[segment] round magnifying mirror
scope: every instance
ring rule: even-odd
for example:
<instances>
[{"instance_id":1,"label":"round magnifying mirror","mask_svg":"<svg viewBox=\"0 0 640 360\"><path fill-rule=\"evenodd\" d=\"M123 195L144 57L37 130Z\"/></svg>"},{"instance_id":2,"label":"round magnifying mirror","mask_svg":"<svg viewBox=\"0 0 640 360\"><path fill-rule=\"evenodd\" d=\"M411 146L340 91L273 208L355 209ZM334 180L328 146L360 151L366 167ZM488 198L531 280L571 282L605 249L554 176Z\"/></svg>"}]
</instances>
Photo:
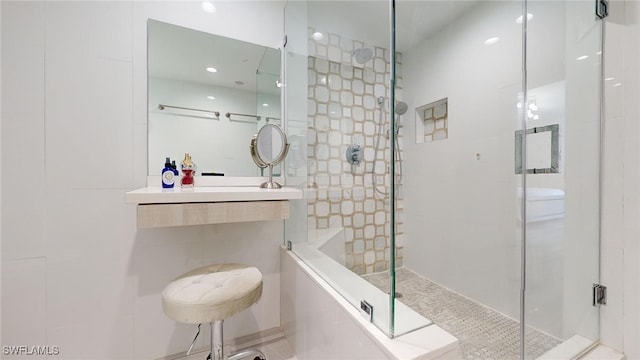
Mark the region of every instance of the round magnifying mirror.
<instances>
[{"instance_id":1,"label":"round magnifying mirror","mask_svg":"<svg viewBox=\"0 0 640 360\"><path fill-rule=\"evenodd\" d=\"M273 181L273 167L283 161L287 154L289 147L285 133L280 127L274 124L265 124L252 139L250 147L253 160L260 168L269 167L269 181L261 184L260 188L275 189L280 189L281 185Z\"/></svg>"}]
</instances>

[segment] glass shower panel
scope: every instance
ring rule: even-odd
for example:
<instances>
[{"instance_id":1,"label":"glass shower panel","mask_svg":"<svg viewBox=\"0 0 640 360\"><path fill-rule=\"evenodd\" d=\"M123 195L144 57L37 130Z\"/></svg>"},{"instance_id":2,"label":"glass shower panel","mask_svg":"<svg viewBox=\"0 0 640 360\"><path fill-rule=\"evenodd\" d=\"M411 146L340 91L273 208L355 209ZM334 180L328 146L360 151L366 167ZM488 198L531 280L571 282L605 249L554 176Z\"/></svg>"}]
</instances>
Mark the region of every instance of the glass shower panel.
<instances>
[{"instance_id":1,"label":"glass shower panel","mask_svg":"<svg viewBox=\"0 0 640 360\"><path fill-rule=\"evenodd\" d=\"M596 18L593 1L529 1L527 5L529 14L527 46L528 90L523 110L527 112L527 190L525 323L525 351L527 359L539 357L550 347L574 349L573 357L599 338L599 325L598 308L592 305L592 288L599 280L599 212L600 148L601 21Z\"/></svg>"},{"instance_id":2,"label":"glass shower panel","mask_svg":"<svg viewBox=\"0 0 640 360\"><path fill-rule=\"evenodd\" d=\"M262 56L260 63L256 72L256 99L257 131L266 124L275 124L282 127L281 112L281 87L279 86L281 75L281 54L279 50L271 48L266 48ZM279 164L273 167L273 176L283 176L283 165ZM257 176L268 176L268 169L264 168L257 168Z\"/></svg>"},{"instance_id":3,"label":"glass shower panel","mask_svg":"<svg viewBox=\"0 0 640 360\"><path fill-rule=\"evenodd\" d=\"M521 208L524 175L516 173L514 167L515 133L524 129L519 109L523 91L522 54L522 25L516 21L522 13L522 1L397 1L397 32L402 80L398 83L397 99L407 103L408 111L400 119L403 141L402 212L400 216L398 240L403 256L403 267L397 270L397 289L402 295L399 299L459 339L463 358L516 359L520 354L520 325L519 320L520 308L522 219ZM396 316L396 327L403 320Z\"/></svg>"},{"instance_id":4,"label":"glass shower panel","mask_svg":"<svg viewBox=\"0 0 640 360\"><path fill-rule=\"evenodd\" d=\"M325 279L356 307L362 309L370 305L373 309L372 323L388 334L390 321L388 287L381 289L364 280L363 276L377 276L379 280L389 283L390 206L388 169L389 149L386 139L382 139L383 121L388 123L390 70L389 63L389 7L387 1L337 2L311 1L309 7L308 107L309 135L309 171L308 182L313 190L308 199L310 236L313 242L321 243L320 251L340 263L340 267L325 268ZM336 241L340 242L340 255L336 254ZM356 18L368 20L354 22Z\"/></svg>"},{"instance_id":5,"label":"glass shower panel","mask_svg":"<svg viewBox=\"0 0 640 360\"><path fill-rule=\"evenodd\" d=\"M286 44L281 50L283 72L278 80L283 100L281 115L281 124L285 130L290 144L289 152L284 163L284 172L287 186L301 188L307 195L307 112L306 101L307 79L306 75L307 63L307 3L303 1L293 1L286 4L284 11L284 31L286 35ZM285 223L285 245L300 243L306 243L308 238L307 223L307 200L303 199L290 201L291 208L290 217Z\"/></svg>"},{"instance_id":6,"label":"glass shower panel","mask_svg":"<svg viewBox=\"0 0 640 360\"><path fill-rule=\"evenodd\" d=\"M285 11L287 91L288 130L297 121L305 135L301 142L305 155L302 167L294 171L294 176L305 191L304 207L297 205L291 212L296 221L288 221L287 235L292 241L292 251L354 306L361 309L369 304L373 307L372 322L389 336L398 335L430 324L429 320L420 316L404 304L399 304L395 310L408 320L391 332L391 303L389 299L391 253L391 198L389 170L391 166L390 133L390 54L389 1L296 1L287 3ZM301 216L305 216L303 229L299 222ZM295 236L303 230L304 236Z\"/></svg>"}]
</instances>

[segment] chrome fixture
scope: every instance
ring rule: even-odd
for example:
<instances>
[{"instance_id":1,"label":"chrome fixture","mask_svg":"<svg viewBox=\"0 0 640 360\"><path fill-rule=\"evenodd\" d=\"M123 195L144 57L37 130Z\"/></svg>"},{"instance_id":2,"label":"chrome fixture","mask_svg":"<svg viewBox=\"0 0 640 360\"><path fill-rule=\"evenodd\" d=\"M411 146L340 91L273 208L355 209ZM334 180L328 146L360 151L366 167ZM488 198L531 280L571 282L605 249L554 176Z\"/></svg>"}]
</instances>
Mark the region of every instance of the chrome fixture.
<instances>
[{"instance_id":1,"label":"chrome fixture","mask_svg":"<svg viewBox=\"0 0 640 360\"><path fill-rule=\"evenodd\" d=\"M253 160L260 169L269 168L269 178L267 182L261 184L259 188L272 189L280 189L281 185L273 181L273 167L283 161L287 154L290 145L284 132L278 125L272 124L266 124L252 138L250 144L250 152Z\"/></svg>"},{"instance_id":2,"label":"chrome fixture","mask_svg":"<svg viewBox=\"0 0 640 360\"><path fill-rule=\"evenodd\" d=\"M360 48L353 50L352 55L357 63L364 65L367 62L372 59L373 55L373 50L369 48Z\"/></svg>"},{"instance_id":3,"label":"chrome fixture","mask_svg":"<svg viewBox=\"0 0 640 360\"><path fill-rule=\"evenodd\" d=\"M346 157L348 162L353 165L360 165L360 164L362 160L362 149L360 145L355 144L353 145L349 145L346 151Z\"/></svg>"},{"instance_id":4,"label":"chrome fixture","mask_svg":"<svg viewBox=\"0 0 640 360\"><path fill-rule=\"evenodd\" d=\"M175 106L167 105L163 104L159 104L158 107L159 110L165 110L165 108L177 109L184 110L202 112L210 113L216 115L214 116L219 117L220 113L218 111L206 110L191 108Z\"/></svg>"}]
</instances>

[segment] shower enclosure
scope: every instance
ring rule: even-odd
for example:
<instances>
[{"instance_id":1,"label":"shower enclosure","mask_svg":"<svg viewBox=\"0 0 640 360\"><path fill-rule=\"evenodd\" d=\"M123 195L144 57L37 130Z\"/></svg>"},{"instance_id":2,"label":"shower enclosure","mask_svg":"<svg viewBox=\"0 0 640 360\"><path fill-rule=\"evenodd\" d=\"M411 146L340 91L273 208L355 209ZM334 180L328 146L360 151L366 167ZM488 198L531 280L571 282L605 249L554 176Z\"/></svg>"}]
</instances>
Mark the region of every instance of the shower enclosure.
<instances>
[{"instance_id":1,"label":"shower enclosure","mask_svg":"<svg viewBox=\"0 0 640 360\"><path fill-rule=\"evenodd\" d=\"M293 251L366 316L372 306L372 322L391 338L434 323L458 338L464 358L536 358L551 351L574 357L599 339L597 292L599 276L600 113L602 76L601 21L592 1L398 1L290 1L285 8L285 123L288 134L299 139L296 159L285 165L288 186L301 186L306 198L293 204L291 219L286 222L286 240Z\"/></svg>"}]
</instances>

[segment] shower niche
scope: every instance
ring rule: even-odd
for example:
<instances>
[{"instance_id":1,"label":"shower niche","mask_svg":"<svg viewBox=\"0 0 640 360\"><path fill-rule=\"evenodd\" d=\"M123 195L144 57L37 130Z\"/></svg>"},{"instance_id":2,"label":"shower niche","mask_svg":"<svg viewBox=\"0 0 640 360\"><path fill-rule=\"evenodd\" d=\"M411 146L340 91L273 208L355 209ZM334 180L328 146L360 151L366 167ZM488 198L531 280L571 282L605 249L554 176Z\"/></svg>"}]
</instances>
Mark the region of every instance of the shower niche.
<instances>
[{"instance_id":1,"label":"shower niche","mask_svg":"<svg viewBox=\"0 0 640 360\"><path fill-rule=\"evenodd\" d=\"M448 98L444 98L437 101L416 108L416 143L421 143L430 142L438 140L443 140L448 138Z\"/></svg>"}]
</instances>

